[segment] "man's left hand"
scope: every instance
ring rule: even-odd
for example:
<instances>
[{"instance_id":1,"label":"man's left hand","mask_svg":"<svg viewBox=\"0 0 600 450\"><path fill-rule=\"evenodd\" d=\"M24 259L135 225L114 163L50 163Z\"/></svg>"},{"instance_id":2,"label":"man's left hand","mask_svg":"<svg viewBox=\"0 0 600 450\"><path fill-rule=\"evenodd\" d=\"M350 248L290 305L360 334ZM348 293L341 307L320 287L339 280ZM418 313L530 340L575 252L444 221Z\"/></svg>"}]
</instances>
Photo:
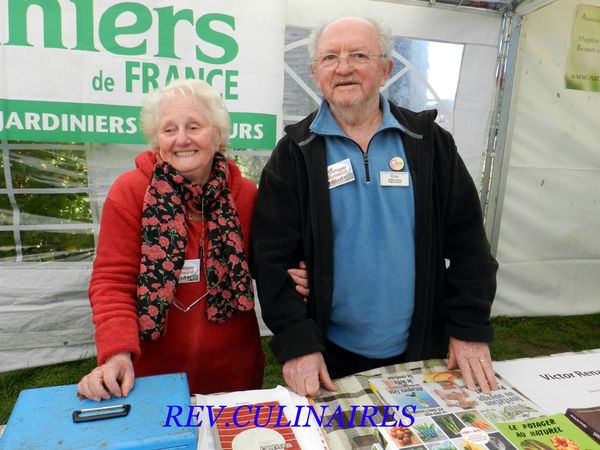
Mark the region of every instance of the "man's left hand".
<instances>
[{"instance_id":1,"label":"man's left hand","mask_svg":"<svg viewBox=\"0 0 600 450\"><path fill-rule=\"evenodd\" d=\"M469 342L450 337L449 343L448 370L459 368L466 385L468 389L475 389L475 379L483 393L490 394L492 390L497 389L497 385L488 344L484 342Z\"/></svg>"}]
</instances>

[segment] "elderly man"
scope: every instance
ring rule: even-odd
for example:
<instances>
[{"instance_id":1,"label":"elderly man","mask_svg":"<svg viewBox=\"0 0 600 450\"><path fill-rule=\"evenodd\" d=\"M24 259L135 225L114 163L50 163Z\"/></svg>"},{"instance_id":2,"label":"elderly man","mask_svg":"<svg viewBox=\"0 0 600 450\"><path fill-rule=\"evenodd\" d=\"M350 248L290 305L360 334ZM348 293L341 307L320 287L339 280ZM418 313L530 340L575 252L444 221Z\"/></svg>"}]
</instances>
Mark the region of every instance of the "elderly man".
<instances>
[{"instance_id":1,"label":"elderly man","mask_svg":"<svg viewBox=\"0 0 600 450\"><path fill-rule=\"evenodd\" d=\"M460 368L468 388L475 388L476 381L485 394L496 387L488 344L494 337L489 314L495 292L497 263L491 255L483 227L477 192L450 134L434 123L436 111L414 113L387 101L378 93L392 71L392 38L377 23L357 17L341 17L313 33L311 70L324 98L319 109L295 125L289 126L262 173L253 221L253 243L258 291L264 320L273 332L272 350L283 366L284 381L299 394L318 395L320 383L326 390L336 390L330 379L394 363L448 357L448 368ZM300 260L306 260L311 291L306 301L288 282L286 267L296 267Z\"/></svg>"}]
</instances>

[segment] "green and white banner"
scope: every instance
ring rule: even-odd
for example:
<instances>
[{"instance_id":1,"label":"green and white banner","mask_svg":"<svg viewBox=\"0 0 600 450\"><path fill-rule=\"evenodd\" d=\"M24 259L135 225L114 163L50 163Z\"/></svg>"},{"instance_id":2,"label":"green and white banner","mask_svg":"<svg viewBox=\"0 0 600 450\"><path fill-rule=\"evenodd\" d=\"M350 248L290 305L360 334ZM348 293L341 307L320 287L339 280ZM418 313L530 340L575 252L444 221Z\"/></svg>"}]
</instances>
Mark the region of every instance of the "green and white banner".
<instances>
[{"instance_id":1,"label":"green and white banner","mask_svg":"<svg viewBox=\"0 0 600 450\"><path fill-rule=\"evenodd\" d=\"M0 0L0 139L60 142L145 143L138 124L140 105L148 92L177 78L204 79L222 95L231 114L231 148L271 149L275 146L277 125L280 121L283 87L284 3L279 0L149 0L142 1L106 0Z\"/></svg>"}]
</instances>

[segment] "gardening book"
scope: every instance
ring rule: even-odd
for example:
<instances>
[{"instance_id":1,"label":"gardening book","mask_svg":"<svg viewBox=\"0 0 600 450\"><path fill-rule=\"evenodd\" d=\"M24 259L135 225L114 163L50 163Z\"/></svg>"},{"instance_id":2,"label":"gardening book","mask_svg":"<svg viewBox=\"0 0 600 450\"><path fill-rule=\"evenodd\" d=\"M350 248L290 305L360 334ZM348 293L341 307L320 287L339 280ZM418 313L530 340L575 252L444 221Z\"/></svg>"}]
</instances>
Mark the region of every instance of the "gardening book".
<instances>
[{"instance_id":1,"label":"gardening book","mask_svg":"<svg viewBox=\"0 0 600 450\"><path fill-rule=\"evenodd\" d=\"M495 425L502 434L519 450L598 450L600 445L573 423L563 414L555 414L555 415L539 417L531 420L512 422L496 423Z\"/></svg>"},{"instance_id":2,"label":"gardening book","mask_svg":"<svg viewBox=\"0 0 600 450\"><path fill-rule=\"evenodd\" d=\"M600 405L595 407L585 408L568 408L565 414L568 418L600 444Z\"/></svg>"}]
</instances>

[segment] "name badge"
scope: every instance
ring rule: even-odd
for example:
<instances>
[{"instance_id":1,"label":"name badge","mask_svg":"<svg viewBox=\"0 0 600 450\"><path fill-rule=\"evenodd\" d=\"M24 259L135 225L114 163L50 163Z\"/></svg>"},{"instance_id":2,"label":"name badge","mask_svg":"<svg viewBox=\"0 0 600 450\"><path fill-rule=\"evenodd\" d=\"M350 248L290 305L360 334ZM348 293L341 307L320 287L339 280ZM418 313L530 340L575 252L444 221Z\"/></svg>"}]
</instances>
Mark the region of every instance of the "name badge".
<instances>
[{"instance_id":1,"label":"name badge","mask_svg":"<svg viewBox=\"0 0 600 450\"><path fill-rule=\"evenodd\" d=\"M191 259L189 260L185 260L184 264L181 270L180 276L178 282L181 283L191 283L200 281L200 259Z\"/></svg>"},{"instance_id":2,"label":"name badge","mask_svg":"<svg viewBox=\"0 0 600 450\"><path fill-rule=\"evenodd\" d=\"M329 189L351 182L355 180L351 163L349 158L328 166L327 168Z\"/></svg>"},{"instance_id":3,"label":"name badge","mask_svg":"<svg viewBox=\"0 0 600 450\"><path fill-rule=\"evenodd\" d=\"M410 180L408 172L393 172L382 171L380 174L380 182L381 186L390 186L405 187L409 186L409 180Z\"/></svg>"}]
</instances>

